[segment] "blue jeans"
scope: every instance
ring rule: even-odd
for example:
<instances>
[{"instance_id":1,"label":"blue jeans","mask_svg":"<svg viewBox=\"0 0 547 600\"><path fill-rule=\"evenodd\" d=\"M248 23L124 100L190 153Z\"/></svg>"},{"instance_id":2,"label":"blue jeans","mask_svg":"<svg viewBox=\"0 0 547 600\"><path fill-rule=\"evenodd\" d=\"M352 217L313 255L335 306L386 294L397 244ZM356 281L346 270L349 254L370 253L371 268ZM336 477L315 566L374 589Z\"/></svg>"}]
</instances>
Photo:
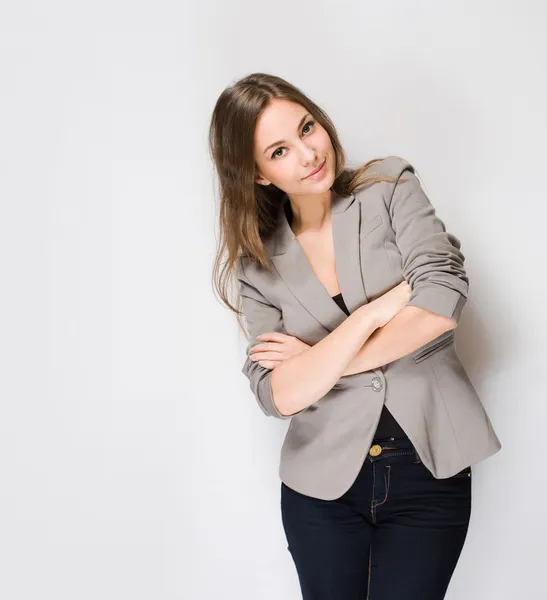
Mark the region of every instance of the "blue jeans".
<instances>
[{"instance_id":1,"label":"blue jeans","mask_svg":"<svg viewBox=\"0 0 547 600\"><path fill-rule=\"evenodd\" d=\"M281 482L281 514L289 551L295 564L303 600L443 600L467 534L471 511L471 466L448 479L436 479L423 464L409 438L376 438L356 479L347 492L336 500L323 500L301 494Z\"/></svg>"}]
</instances>

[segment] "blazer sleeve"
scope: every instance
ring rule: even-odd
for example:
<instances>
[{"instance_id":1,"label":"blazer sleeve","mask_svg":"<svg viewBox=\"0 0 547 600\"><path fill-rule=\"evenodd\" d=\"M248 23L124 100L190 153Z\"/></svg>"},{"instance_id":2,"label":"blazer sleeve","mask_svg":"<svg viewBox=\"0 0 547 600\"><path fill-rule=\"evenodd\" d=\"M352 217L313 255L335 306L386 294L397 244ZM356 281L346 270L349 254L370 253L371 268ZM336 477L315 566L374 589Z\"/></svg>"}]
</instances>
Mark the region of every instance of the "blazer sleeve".
<instances>
[{"instance_id":1,"label":"blazer sleeve","mask_svg":"<svg viewBox=\"0 0 547 600\"><path fill-rule=\"evenodd\" d=\"M259 334L273 331L285 333L281 310L270 302L266 298L249 280L244 271L241 257L236 263L235 272L242 301L242 310L246 329L250 341L246 349L247 357L241 371L248 379L250 387L259 406L266 415L281 419L291 419L294 415L305 411L308 407L290 415L285 415L279 411L274 403L271 385L271 378L272 370L261 366L257 361L253 361L249 358L251 348L256 344L261 342L255 339Z\"/></svg>"},{"instance_id":2,"label":"blazer sleeve","mask_svg":"<svg viewBox=\"0 0 547 600\"><path fill-rule=\"evenodd\" d=\"M397 180L388 206L397 245L403 257L403 276L411 286L412 292L408 305L419 307L452 319L457 325L468 296L469 281L464 268L465 257L460 250L461 246L460 240L454 235L446 231L445 224L437 215L435 210L421 186L412 166L408 165L399 176L407 181Z\"/></svg>"}]
</instances>

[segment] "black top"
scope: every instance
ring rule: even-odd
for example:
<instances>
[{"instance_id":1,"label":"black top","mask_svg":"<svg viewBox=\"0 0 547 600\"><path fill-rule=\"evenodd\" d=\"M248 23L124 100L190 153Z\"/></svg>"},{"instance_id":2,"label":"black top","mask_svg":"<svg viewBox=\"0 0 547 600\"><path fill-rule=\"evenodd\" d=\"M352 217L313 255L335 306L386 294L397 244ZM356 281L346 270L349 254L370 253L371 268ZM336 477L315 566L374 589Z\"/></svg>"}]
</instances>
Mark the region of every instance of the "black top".
<instances>
[{"instance_id":1,"label":"black top","mask_svg":"<svg viewBox=\"0 0 547 600\"><path fill-rule=\"evenodd\" d=\"M408 437L404 430L400 426L391 413L384 404L379 422L376 431L374 435L374 439L391 437L398 438L406 438ZM349 311L346 306L341 293L331 297L344 312L349 316Z\"/></svg>"},{"instance_id":2,"label":"black top","mask_svg":"<svg viewBox=\"0 0 547 600\"><path fill-rule=\"evenodd\" d=\"M349 315L349 311L346 306L341 293L331 297L335 300L335 301L345 313Z\"/></svg>"}]
</instances>

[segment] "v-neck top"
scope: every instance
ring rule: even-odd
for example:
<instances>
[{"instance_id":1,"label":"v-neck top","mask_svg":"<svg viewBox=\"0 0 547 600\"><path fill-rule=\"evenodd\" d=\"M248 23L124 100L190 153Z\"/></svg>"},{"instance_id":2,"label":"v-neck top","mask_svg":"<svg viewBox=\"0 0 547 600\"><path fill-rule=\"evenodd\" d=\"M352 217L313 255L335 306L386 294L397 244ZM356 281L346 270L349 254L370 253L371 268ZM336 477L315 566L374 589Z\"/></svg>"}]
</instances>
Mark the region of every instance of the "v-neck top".
<instances>
[{"instance_id":1,"label":"v-neck top","mask_svg":"<svg viewBox=\"0 0 547 600\"><path fill-rule=\"evenodd\" d=\"M332 296L333 300L337 303L344 312L349 315L349 311L346 306L342 296L342 293Z\"/></svg>"},{"instance_id":2,"label":"v-neck top","mask_svg":"<svg viewBox=\"0 0 547 600\"><path fill-rule=\"evenodd\" d=\"M408 436L398 423L384 403L381 415L374 437L374 439L386 438L390 437L399 438L408 438ZM349 310L348 310L341 293L331 297L345 313L349 316Z\"/></svg>"}]
</instances>

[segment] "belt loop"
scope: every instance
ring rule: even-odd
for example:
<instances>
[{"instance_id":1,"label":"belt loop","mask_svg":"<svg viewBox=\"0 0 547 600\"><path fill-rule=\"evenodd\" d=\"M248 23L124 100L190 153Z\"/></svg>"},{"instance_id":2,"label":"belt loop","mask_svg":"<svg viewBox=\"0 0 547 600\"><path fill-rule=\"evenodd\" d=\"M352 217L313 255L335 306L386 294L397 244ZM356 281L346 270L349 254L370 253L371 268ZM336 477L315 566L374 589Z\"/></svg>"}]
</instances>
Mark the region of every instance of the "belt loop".
<instances>
[{"instance_id":1,"label":"belt loop","mask_svg":"<svg viewBox=\"0 0 547 600\"><path fill-rule=\"evenodd\" d=\"M420 457L415 447L414 448L415 459L415 463L419 463L418 464L422 462Z\"/></svg>"}]
</instances>

